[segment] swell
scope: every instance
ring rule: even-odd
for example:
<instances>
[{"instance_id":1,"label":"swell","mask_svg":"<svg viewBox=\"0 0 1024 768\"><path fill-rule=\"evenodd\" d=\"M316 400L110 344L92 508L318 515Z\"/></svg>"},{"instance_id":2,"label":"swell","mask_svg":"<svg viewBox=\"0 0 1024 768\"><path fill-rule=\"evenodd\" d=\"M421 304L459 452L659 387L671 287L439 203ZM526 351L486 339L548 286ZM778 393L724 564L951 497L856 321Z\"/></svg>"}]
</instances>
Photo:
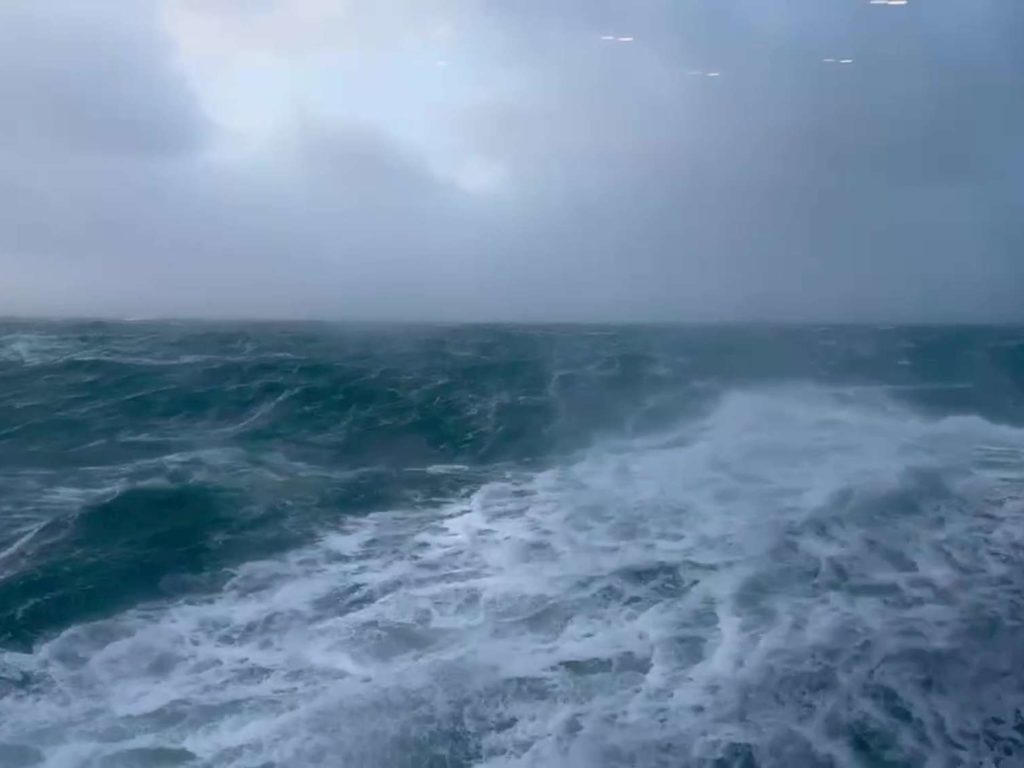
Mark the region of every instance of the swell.
<instances>
[{"instance_id":1,"label":"swell","mask_svg":"<svg viewBox=\"0 0 1024 768\"><path fill-rule=\"evenodd\" d=\"M45 639L79 623L109 616L136 605L218 590L234 566L307 544L347 519L399 504L413 509L426 508L469 491L487 478L467 467L400 469L382 467L350 470L297 463L280 456L252 456L241 450L221 449L167 455L108 468L93 468L74 474L63 471L33 477L30 485L9 486L16 498L6 503L13 511L28 494L34 494L34 506L5 516L7 527L0 540L0 649L27 651ZM71 485L46 487L52 478Z\"/></svg>"},{"instance_id":2,"label":"swell","mask_svg":"<svg viewBox=\"0 0 1024 768\"><path fill-rule=\"evenodd\" d=\"M978 764L1014 764L1022 755L1024 568L1019 516L1024 509L1024 431L971 416L930 417L908 410L879 391L788 386L735 390L670 434L602 441L577 458L544 469L512 468L463 499L417 509L402 506L338 522L314 544L238 568L216 593L164 601L69 629L27 655L7 660L25 674L0 704L0 741L34 744L50 765L93 765L131 750L169 750L202 765L447 765L510 766Z\"/></svg>"},{"instance_id":3,"label":"swell","mask_svg":"<svg viewBox=\"0 0 1024 768\"><path fill-rule=\"evenodd\" d=\"M435 328L56 324L0 331L0 646L12 650L0 660L0 760L66 766L171 764L222 765L844 765L1013 764L1021 759L1022 546L1017 524L1023 494L1024 346L1020 329L654 328Z\"/></svg>"},{"instance_id":4,"label":"swell","mask_svg":"<svg viewBox=\"0 0 1024 768\"><path fill-rule=\"evenodd\" d=\"M544 461L582 448L608 435L640 434L689 416L729 389L803 380L834 386L886 386L901 399L932 414L975 413L994 421L1024 424L1024 350L1019 329L611 328L599 333L567 328L403 328L177 325L55 325L0 329L0 455L5 466L120 463L139 450L150 455L226 444L291 450L297 459L313 463L346 462L349 466Z\"/></svg>"}]
</instances>

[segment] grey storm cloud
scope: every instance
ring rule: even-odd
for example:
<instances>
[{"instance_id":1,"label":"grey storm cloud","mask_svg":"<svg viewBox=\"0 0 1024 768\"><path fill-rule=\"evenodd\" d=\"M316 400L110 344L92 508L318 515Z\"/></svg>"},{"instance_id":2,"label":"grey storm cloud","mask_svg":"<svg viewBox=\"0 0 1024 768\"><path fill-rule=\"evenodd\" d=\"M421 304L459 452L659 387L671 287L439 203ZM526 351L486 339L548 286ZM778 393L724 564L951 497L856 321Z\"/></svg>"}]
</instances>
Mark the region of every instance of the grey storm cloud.
<instances>
[{"instance_id":1,"label":"grey storm cloud","mask_svg":"<svg viewBox=\"0 0 1024 768\"><path fill-rule=\"evenodd\" d=\"M30 3L15 0L0 7L0 98L4 106L3 148L10 152L31 153L34 159L60 159L72 155L180 155L196 150L203 139L203 119L190 93L183 87L164 56L168 50L142 5L87 2L78 4Z\"/></svg>"},{"instance_id":2,"label":"grey storm cloud","mask_svg":"<svg viewBox=\"0 0 1024 768\"><path fill-rule=\"evenodd\" d=\"M1023 316L1022 183L1024 9L1008 0L879 7L858 1L742 0L721 3L599 0L438 2L438 13L456 16L464 43L444 65L453 81L478 73L476 88L437 107L420 126L287 107L287 126L241 159L223 160L226 138L209 104L234 94L203 95L167 28L165 3L11 1L0 8L0 270L0 313L408 319L637 320L1009 320ZM391 0L364 14L354 2L345 23L373 49L430 21ZM419 82L392 80L377 88L370 67L340 79L334 97L344 106L418 99ZM232 27L276 12L269 34L289 20L289 3L246 3L216 2L222 38L204 39L208 48L233 48ZM304 37L296 31L275 53L298 83L318 77L312 64L332 45L330 36ZM427 145L483 164L467 180L438 170ZM421 144L407 139L413 128L427 135Z\"/></svg>"}]
</instances>

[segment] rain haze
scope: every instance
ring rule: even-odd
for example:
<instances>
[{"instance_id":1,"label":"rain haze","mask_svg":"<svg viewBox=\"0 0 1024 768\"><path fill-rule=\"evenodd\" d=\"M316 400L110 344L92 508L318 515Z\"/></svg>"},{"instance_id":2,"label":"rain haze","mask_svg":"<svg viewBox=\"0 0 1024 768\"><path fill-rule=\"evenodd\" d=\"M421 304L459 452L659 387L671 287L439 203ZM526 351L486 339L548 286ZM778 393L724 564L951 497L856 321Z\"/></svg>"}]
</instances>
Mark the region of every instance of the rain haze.
<instances>
[{"instance_id":1,"label":"rain haze","mask_svg":"<svg viewBox=\"0 0 1024 768\"><path fill-rule=\"evenodd\" d=\"M0 768L931 768L1024 765L1024 0L0 0Z\"/></svg>"},{"instance_id":2,"label":"rain haze","mask_svg":"<svg viewBox=\"0 0 1024 768\"><path fill-rule=\"evenodd\" d=\"M394 320L725 321L734 320L997 321L1021 319L1024 276L1021 175L1024 170L1024 6L1016 0L873 2L866 0L520 0L278 0L5 1L0 8L0 315L253 317Z\"/></svg>"}]
</instances>

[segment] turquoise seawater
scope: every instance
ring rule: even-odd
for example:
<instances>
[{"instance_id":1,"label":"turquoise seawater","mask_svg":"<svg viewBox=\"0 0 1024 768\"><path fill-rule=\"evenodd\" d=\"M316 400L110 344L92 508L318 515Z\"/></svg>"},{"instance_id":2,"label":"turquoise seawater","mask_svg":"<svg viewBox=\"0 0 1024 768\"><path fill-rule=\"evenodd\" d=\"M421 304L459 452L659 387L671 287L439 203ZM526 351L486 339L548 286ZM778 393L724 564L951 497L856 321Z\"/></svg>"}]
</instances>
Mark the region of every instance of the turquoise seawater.
<instances>
[{"instance_id":1,"label":"turquoise seawater","mask_svg":"<svg viewBox=\"0 0 1024 768\"><path fill-rule=\"evenodd\" d=\"M837 327L363 326L294 324L99 323L0 321L0 766L391 767L634 766L1024 766L1024 327Z\"/></svg>"}]
</instances>

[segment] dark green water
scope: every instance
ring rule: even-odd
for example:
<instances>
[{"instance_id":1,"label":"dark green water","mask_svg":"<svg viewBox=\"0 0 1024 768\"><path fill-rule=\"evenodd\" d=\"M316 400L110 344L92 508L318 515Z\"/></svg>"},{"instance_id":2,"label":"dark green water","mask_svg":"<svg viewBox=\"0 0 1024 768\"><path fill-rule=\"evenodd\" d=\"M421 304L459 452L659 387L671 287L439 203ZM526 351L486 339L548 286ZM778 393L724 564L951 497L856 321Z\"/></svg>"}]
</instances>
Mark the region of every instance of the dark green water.
<instances>
[{"instance_id":1,"label":"dark green water","mask_svg":"<svg viewBox=\"0 0 1024 768\"><path fill-rule=\"evenodd\" d=\"M0 765L83 766L1016 766L1024 758L1024 328L654 327L427 327L6 322L0 330Z\"/></svg>"}]
</instances>

